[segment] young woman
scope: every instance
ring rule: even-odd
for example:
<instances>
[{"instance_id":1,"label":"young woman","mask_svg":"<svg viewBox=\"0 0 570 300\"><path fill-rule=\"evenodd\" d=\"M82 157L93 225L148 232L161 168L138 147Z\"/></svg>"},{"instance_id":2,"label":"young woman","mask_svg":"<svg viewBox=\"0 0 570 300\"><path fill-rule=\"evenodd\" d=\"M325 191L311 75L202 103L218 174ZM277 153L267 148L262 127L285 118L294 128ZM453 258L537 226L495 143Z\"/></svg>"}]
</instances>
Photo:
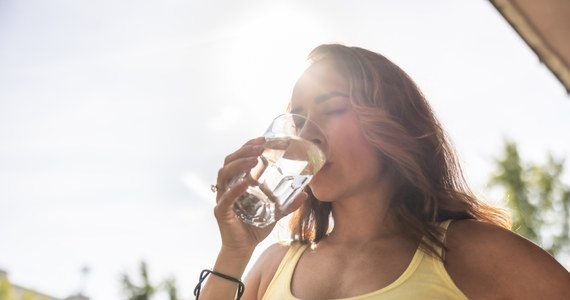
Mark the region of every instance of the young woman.
<instances>
[{"instance_id":1,"label":"young woman","mask_svg":"<svg viewBox=\"0 0 570 300\"><path fill-rule=\"evenodd\" d=\"M398 67L381 55L364 49L339 45L320 45L308 56L312 63L295 85L290 104L291 111L305 116L318 123L325 132L329 151L326 164L314 177L306 191L296 199L288 212L294 212L290 225L293 242L276 244L266 249L246 277L243 299L570 299L570 274L552 257L534 244L510 231L508 217L501 211L481 201L469 190L449 141L426 100L411 79ZM217 205L214 211L222 238L222 247L212 271L200 292L200 299L234 299L243 273L257 244L267 237L273 227L258 228L247 225L238 220L231 208L239 195L247 189L246 181L228 187L228 182L238 174L254 166L263 149L263 138L250 141L226 158L217 178Z\"/></svg>"}]
</instances>

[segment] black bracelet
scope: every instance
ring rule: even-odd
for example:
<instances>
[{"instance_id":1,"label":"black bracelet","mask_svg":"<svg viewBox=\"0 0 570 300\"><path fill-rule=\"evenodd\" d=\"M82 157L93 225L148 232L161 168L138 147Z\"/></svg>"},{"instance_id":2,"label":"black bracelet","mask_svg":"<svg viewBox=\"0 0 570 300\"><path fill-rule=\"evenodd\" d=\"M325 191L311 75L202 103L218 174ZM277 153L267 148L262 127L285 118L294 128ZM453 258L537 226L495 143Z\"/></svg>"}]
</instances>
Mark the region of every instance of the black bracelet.
<instances>
[{"instance_id":1,"label":"black bracelet","mask_svg":"<svg viewBox=\"0 0 570 300\"><path fill-rule=\"evenodd\" d=\"M200 294L201 286L202 282L207 278L209 274L213 274L217 276L233 282L237 284L238 284L237 296L237 300L240 300L244 292L245 288L244 284L240 280L225 274L217 272L212 270L207 269L203 269L200 274L199 281L194 290L194 295L196 296L196 300L198 300Z\"/></svg>"}]
</instances>

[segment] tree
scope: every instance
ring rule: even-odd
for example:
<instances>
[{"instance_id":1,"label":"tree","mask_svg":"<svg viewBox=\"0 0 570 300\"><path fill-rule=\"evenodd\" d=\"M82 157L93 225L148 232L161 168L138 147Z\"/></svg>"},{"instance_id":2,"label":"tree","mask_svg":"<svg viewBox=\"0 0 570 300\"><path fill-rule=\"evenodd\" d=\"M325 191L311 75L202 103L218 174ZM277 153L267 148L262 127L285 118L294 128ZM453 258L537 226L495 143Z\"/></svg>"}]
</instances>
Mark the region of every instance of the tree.
<instances>
[{"instance_id":1,"label":"tree","mask_svg":"<svg viewBox=\"0 0 570 300\"><path fill-rule=\"evenodd\" d=\"M511 141L506 141L503 156L496 160L496 170L490 181L490 186L500 188L506 194L507 204L511 211L513 220L513 230L536 243L557 258L565 254L570 254L570 187L562 181L562 177L564 169L564 159L557 159L548 153L546 164L542 165L534 163L526 163L521 160L516 144Z\"/></svg>"},{"instance_id":2,"label":"tree","mask_svg":"<svg viewBox=\"0 0 570 300\"><path fill-rule=\"evenodd\" d=\"M12 287L10 283L7 278L0 273L0 300L13 300L15 299L13 294Z\"/></svg>"},{"instance_id":3,"label":"tree","mask_svg":"<svg viewBox=\"0 0 570 300\"><path fill-rule=\"evenodd\" d=\"M170 277L170 278L164 281L163 284L164 288L168 294L169 298L169 300L177 300L179 299L176 285L176 281L174 277Z\"/></svg>"},{"instance_id":4,"label":"tree","mask_svg":"<svg viewBox=\"0 0 570 300\"><path fill-rule=\"evenodd\" d=\"M127 274L123 274L122 279L123 288L129 300L150 300L152 295L155 295L156 289L152 284L149 279L147 267L146 263L142 260L139 268L141 280L142 281L140 285L135 284L129 277Z\"/></svg>"},{"instance_id":5,"label":"tree","mask_svg":"<svg viewBox=\"0 0 570 300\"><path fill-rule=\"evenodd\" d=\"M31 290L23 289L12 285L5 274L0 273L0 300L16 300L20 299L27 300L48 300L53 298L43 295L41 295Z\"/></svg>"},{"instance_id":6,"label":"tree","mask_svg":"<svg viewBox=\"0 0 570 300\"><path fill-rule=\"evenodd\" d=\"M123 274L121 279L124 291L126 294L129 300L150 300L156 294L160 292L166 292L170 300L179 300L176 284L174 276L162 281L162 283L155 285L152 284L149 278L147 264L141 260L139 269L140 275L140 285L135 284L131 278L127 274Z\"/></svg>"}]
</instances>

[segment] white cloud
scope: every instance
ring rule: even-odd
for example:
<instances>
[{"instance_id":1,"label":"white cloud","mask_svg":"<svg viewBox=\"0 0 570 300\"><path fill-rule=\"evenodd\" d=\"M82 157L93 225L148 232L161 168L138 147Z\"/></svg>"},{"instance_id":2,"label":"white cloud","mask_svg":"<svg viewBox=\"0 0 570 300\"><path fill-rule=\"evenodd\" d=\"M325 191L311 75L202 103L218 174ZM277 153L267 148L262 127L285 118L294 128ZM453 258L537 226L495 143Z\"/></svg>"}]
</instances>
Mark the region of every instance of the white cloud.
<instances>
[{"instance_id":1,"label":"white cloud","mask_svg":"<svg viewBox=\"0 0 570 300\"><path fill-rule=\"evenodd\" d=\"M215 197L211 190L210 184L215 184L214 180L210 183L197 174L189 172L183 174L181 179L185 187L189 189L193 193L198 196L199 199L212 204L212 208L215 203L215 200L211 200L215 198Z\"/></svg>"}]
</instances>

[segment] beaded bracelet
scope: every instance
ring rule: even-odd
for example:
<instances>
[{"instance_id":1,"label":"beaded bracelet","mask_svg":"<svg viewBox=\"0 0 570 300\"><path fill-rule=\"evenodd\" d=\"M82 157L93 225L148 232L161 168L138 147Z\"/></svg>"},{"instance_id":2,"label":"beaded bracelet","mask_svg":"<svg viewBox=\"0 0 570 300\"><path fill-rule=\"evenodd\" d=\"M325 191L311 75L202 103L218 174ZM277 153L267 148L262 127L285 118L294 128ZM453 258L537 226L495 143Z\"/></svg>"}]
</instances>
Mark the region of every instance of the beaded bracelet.
<instances>
[{"instance_id":1,"label":"beaded bracelet","mask_svg":"<svg viewBox=\"0 0 570 300\"><path fill-rule=\"evenodd\" d=\"M217 272L212 270L207 269L203 269L200 274L199 281L194 290L194 295L196 296L196 300L198 300L200 294L201 286L202 282L207 278L209 274L213 274L224 279L231 281L237 284L238 284L237 296L237 300L240 300L244 292L245 288L244 284L240 280L225 274Z\"/></svg>"}]
</instances>

